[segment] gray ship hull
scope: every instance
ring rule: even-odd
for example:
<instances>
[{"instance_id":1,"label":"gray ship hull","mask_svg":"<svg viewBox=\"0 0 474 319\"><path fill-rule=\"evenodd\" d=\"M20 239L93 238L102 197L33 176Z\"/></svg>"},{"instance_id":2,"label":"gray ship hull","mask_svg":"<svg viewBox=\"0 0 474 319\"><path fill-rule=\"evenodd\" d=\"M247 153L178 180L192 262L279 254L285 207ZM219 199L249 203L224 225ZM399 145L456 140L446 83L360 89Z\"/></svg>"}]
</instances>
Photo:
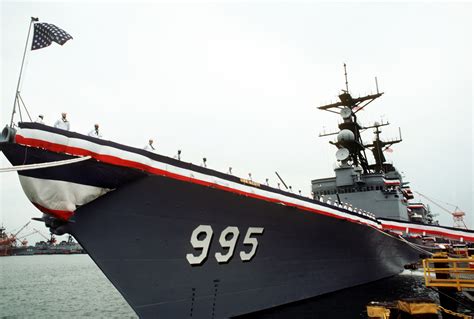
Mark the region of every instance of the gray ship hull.
<instances>
[{"instance_id":1,"label":"gray ship hull","mask_svg":"<svg viewBox=\"0 0 474 319\"><path fill-rule=\"evenodd\" d=\"M181 318L220 318L234 316L299 300L387 277L399 273L404 265L416 261L419 253L401 241L369 227L243 196L158 176L149 176L108 194L78 209L68 226L70 231L125 298L140 317ZM264 233L258 236L258 249L252 261L242 262L236 253L227 263L218 264L213 254L222 250L217 240L220 232L229 225L239 227L242 237L249 226L264 227ZM200 266L191 266L185 258L186 254L195 252L190 243L190 235L198 225L210 225L214 231L214 238L206 261ZM235 251L249 251L239 240Z\"/></svg>"},{"instance_id":2,"label":"gray ship hull","mask_svg":"<svg viewBox=\"0 0 474 319\"><path fill-rule=\"evenodd\" d=\"M81 162L30 170L19 171L20 182L27 196L33 204L46 214L43 220L55 234L71 233L92 258L141 318L224 318L269 308L395 275L403 270L403 266L418 261L420 252L400 237L423 234L474 241L474 232L405 222L400 220L379 219L339 204L319 201L238 177L127 146L33 123L22 123L16 135L0 144L1 150L13 165L56 163L84 157Z\"/></svg>"}]
</instances>

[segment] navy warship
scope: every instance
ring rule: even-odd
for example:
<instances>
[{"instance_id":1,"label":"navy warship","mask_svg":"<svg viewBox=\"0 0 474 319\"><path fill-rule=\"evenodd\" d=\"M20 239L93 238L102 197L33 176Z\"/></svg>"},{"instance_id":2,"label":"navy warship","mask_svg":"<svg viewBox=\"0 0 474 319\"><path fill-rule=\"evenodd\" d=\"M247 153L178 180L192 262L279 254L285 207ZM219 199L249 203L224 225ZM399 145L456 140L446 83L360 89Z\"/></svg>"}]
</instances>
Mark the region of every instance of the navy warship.
<instances>
[{"instance_id":1,"label":"navy warship","mask_svg":"<svg viewBox=\"0 0 474 319\"><path fill-rule=\"evenodd\" d=\"M375 123L375 140L369 144L363 142L360 132L370 127L360 126L357 113L384 93L353 98L347 89L340 94L338 103L322 106L318 109L337 113L344 119L335 133L338 165L334 177L311 180L313 197L307 197L263 183L129 146L37 123L23 122L5 127L1 135L0 150L17 169L20 183L27 197L44 215L35 219L45 223L54 234L72 234L140 317L197 318L216 318L231 317L304 299L398 274L406 265L418 261L421 254L430 253L420 244L424 236L463 242L474 242L474 231L436 225L428 211L416 217L409 207L413 195L399 172L385 158L383 149L402 140L382 141L379 130L385 123ZM365 150L370 150L375 159L371 165Z\"/></svg>"}]
</instances>

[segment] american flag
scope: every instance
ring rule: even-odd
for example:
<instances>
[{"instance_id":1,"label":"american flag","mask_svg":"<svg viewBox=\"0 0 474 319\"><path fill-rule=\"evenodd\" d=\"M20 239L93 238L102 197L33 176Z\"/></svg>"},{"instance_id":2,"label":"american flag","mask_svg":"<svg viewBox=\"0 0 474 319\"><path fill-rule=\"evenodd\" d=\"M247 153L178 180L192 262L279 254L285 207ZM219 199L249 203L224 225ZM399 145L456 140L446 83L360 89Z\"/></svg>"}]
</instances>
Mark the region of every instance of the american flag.
<instances>
[{"instance_id":1,"label":"american flag","mask_svg":"<svg viewBox=\"0 0 474 319\"><path fill-rule=\"evenodd\" d=\"M61 45L62 45L70 39L72 39L72 36L68 34L68 33L52 24L44 23L34 23L34 33L31 50L41 49L50 45L53 41Z\"/></svg>"}]
</instances>

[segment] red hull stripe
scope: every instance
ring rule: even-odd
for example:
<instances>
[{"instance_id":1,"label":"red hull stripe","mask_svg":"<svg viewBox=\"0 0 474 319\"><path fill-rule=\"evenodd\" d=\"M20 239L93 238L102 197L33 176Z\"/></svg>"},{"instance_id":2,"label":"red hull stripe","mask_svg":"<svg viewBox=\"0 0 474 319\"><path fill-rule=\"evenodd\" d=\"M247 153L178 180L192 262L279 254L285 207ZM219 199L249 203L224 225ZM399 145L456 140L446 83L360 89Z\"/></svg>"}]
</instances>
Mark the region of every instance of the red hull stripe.
<instances>
[{"instance_id":1,"label":"red hull stripe","mask_svg":"<svg viewBox=\"0 0 474 319\"><path fill-rule=\"evenodd\" d=\"M229 187L173 173L156 168L137 162L123 159L113 156L100 154L84 149L49 142L42 140L27 138L17 134L16 137L16 142L20 144L47 149L47 150L59 153L64 153L79 156L90 156L95 159L102 162L114 165L138 169L157 175L164 176L178 180L189 182L222 190L262 200L298 208L307 211L340 219L346 219L356 223L361 223L359 220L341 216L324 211L315 209L300 205L252 193L246 192Z\"/></svg>"},{"instance_id":2,"label":"red hull stripe","mask_svg":"<svg viewBox=\"0 0 474 319\"><path fill-rule=\"evenodd\" d=\"M61 220L67 221L74 213L70 211L60 210L55 210L47 208L36 203L32 202L34 206L35 206L41 211L46 214L48 214Z\"/></svg>"},{"instance_id":3,"label":"red hull stripe","mask_svg":"<svg viewBox=\"0 0 474 319\"><path fill-rule=\"evenodd\" d=\"M133 161L123 159L115 156L100 154L81 148L74 147L31 138L27 138L17 134L15 138L17 143L30 146L42 148L51 151L59 153L64 153L77 156L90 156L95 159L102 162L114 165L142 170L152 174L163 176L174 179L214 188L266 201L297 208L301 210L343 220L347 220L354 223L361 224L366 224L357 219L353 219L328 212L277 199L248 192L229 187L174 173ZM465 241L474 241L474 237L470 236L463 236L447 233L442 231L428 230L424 230L408 227L411 230L418 233L425 233L430 235L439 236L460 240L461 236ZM389 230L400 230L405 231L406 227L391 225L382 223L382 228ZM73 213L68 212L68 219ZM61 219L64 219L65 214L63 214ZM50 214L58 214L55 211Z\"/></svg>"},{"instance_id":4,"label":"red hull stripe","mask_svg":"<svg viewBox=\"0 0 474 319\"><path fill-rule=\"evenodd\" d=\"M421 234L425 233L427 235L431 235L439 237L452 238L450 239L460 240L461 237L465 241L474 242L474 236L463 236L457 235L442 231L432 230L427 230L419 229L412 227L411 228L409 224L405 227L396 225L382 223L383 229L394 230L405 232L408 227L409 233L417 233Z\"/></svg>"}]
</instances>

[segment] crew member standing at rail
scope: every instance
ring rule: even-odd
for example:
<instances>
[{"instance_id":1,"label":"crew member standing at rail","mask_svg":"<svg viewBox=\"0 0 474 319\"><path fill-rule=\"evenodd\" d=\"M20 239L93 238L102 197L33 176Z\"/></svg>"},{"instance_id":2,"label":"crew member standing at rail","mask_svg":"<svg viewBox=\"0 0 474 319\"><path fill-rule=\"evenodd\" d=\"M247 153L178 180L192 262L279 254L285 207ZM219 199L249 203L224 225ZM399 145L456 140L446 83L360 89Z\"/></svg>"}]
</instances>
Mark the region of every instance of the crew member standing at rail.
<instances>
[{"instance_id":1,"label":"crew member standing at rail","mask_svg":"<svg viewBox=\"0 0 474 319\"><path fill-rule=\"evenodd\" d=\"M102 138L102 136L99 132L99 124L94 124L94 129L89 132L88 135L89 136L98 138Z\"/></svg>"},{"instance_id":2,"label":"crew member standing at rail","mask_svg":"<svg viewBox=\"0 0 474 319\"><path fill-rule=\"evenodd\" d=\"M44 117L41 113L39 116L38 114L38 117L35 122L40 124L44 124Z\"/></svg>"},{"instance_id":3,"label":"crew member standing at rail","mask_svg":"<svg viewBox=\"0 0 474 319\"><path fill-rule=\"evenodd\" d=\"M67 113L63 112L62 115L61 119L57 120L54 125L55 128L58 128L69 131L70 129L70 122L66 119Z\"/></svg>"},{"instance_id":4,"label":"crew member standing at rail","mask_svg":"<svg viewBox=\"0 0 474 319\"><path fill-rule=\"evenodd\" d=\"M153 145L153 141L154 143L153 139L149 139L149 140L148 144L144 147L144 150L151 151L155 151L155 147Z\"/></svg>"}]
</instances>

